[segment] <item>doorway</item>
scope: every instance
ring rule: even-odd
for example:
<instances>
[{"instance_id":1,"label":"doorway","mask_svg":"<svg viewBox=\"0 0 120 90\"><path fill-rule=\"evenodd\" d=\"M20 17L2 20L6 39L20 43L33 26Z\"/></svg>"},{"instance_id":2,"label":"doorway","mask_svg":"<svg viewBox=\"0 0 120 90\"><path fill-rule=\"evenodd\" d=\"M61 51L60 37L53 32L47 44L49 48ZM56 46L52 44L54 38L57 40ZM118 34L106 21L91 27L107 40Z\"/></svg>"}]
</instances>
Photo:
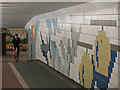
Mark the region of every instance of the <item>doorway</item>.
<instances>
[{"instance_id":1,"label":"doorway","mask_svg":"<svg viewBox=\"0 0 120 90\"><path fill-rule=\"evenodd\" d=\"M21 46L20 47L19 58L21 62L27 61L27 34L26 30L25 30L22 28L9 28L5 34L5 37L4 37L6 41L5 40L6 45L4 47L6 48L6 52L5 56L4 54L2 58L3 62L15 62L15 59L13 53L13 48L12 41L15 34L16 33L17 33L19 38L20 38L20 40L21 44L20 42Z\"/></svg>"}]
</instances>

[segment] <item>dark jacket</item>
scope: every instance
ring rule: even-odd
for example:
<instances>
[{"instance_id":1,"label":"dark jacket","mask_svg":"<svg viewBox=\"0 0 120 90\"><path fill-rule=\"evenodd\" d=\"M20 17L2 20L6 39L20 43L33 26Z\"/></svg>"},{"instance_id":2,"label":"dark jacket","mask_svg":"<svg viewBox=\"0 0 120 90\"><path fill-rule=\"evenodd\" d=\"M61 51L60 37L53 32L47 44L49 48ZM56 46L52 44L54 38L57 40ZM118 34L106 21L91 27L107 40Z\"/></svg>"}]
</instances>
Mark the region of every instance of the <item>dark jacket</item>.
<instances>
[{"instance_id":1,"label":"dark jacket","mask_svg":"<svg viewBox=\"0 0 120 90\"><path fill-rule=\"evenodd\" d=\"M17 40L14 38L16 37L14 37L12 42L14 46L18 46L20 43L20 38L18 36Z\"/></svg>"}]
</instances>

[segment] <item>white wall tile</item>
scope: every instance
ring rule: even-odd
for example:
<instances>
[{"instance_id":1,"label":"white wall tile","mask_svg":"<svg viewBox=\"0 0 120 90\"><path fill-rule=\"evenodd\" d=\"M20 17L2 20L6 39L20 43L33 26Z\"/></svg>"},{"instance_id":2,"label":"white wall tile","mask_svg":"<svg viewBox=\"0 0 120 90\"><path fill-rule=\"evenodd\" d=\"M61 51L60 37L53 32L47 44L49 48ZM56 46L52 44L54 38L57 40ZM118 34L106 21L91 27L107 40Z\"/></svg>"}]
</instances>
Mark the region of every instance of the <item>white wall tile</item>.
<instances>
[{"instance_id":1,"label":"white wall tile","mask_svg":"<svg viewBox=\"0 0 120 90\"><path fill-rule=\"evenodd\" d=\"M88 53L91 55L94 55L94 50L88 49Z\"/></svg>"},{"instance_id":2,"label":"white wall tile","mask_svg":"<svg viewBox=\"0 0 120 90\"><path fill-rule=\"evenodd\" d=\"M76 32L80 32L79 31L81 27L81 25L73 24L71 24L71 27L72 31Z\"/></svg>"},{"instance_id":3,"label":"white wall tile","mask_svg":"<svg viewBox=\"0 0 120 90\"><path fill-rule=\"evenodd\" d=\"M77 58L82 59L82 57L84 54L84 52L80 50L77 50Z\"/></svg>"},{"instance_id":4,"label":"white wall tile","mask_svg":"<svg viewBox=\"0 0 120 90\"><path fill-rule=\"evenodd\" d=\"M108 84L108 88L116 88L116 87L109 83Z\"/></svg>"},{"instance_id":5,"label":"white wall tile","mask_svg":"<svg viewBox=\"0 0 120 90\"><path fill-rule=\"evenodd\" d=\"M116 87L117 89L118 87L118 76L117 76L113 74L111 74L111 76L110 83Z\"/></svg>"},{"instance_id":6,"label":"white wall tile","mask_svg":"<svg viewBox=\"0 0 120 90\"><path fill-rule=\"evenodd\" d=\"M97 26L87 25L82 25L81 33L87 34L98 35L98 31L102 31L102 27L101 26Z\"/></svg>"},{"instance_id":7,"label":"white wall tile","mask_svg":"<svg viewBox=\"0 0 120 90\"><path fill-rule=\"evenodd\" d=\"M104 26L104 30L106 33L107 37L118 39L120 39L120 36L118 36L118 28L116 27L110 27Z\"/></svg>"},{"instance_id":8,"label":"white wall tile","mask_svg":"<svg viewBox=\"0 0 120 90\"><path fill-rule=\"evenodd\" d=\"M57 42L55 43L59 43L60 40L62 40L62 37L59 37L55 35L51 35L51 40Z\"/></svg>"},{"instance_id":9,"label":"white wall tile","mask_svg":"<svg viewBox=\"0 0 120 90\"><path fill-rule=\"evenodd\" d=\"M70 32L71 30L71 25L69 24L63 24L63 30L68 31Z\"/></svg>"},{"instance_id":10,"label":"white wall tile","mask_svg":"<svg viewBox=\"0 0 120 90\"><path fill-rule=\"evenodd\" d=\"M74 72L75 74L79 75L79 67L78 67L75 65L71 63L70 64L70 70Z\"/></svg>"},{"instance_id":11,"label":"white wall tile","mask_svg":"<svg viewBox=\"0 0 120 90\"><path fill-rule=\"evenodd\" d=\"M83 51L81 52L86 52L86 48L81 46L78 46L78 50Z\"/></svg>"},{"instance_id":12,"label":"white wall tile","mask_svg":"<svg viewBox=\"0 0 120 90\"><path fill-rule=\"evenodd\" d=\"M76 74L70 70L70 78L79 83L79 76L80 75Z\"/></svg>"},{"instance_id":13,"label":"white wall tile","mask_svg":"<svg viewBox=\"0 0 120 90\"><path fill-rule=\"evenodd\" d=\"M96 40L96 36L83 34L80 34L80 36L79 41L82 42L94 45L94 41Z\"/></svg>"},{"instance_id":14,"label":"white wall tile","mask_svg":"<svg viewBox=\"0 0 120 90\"><path fill-rule=\"evenodd\" d=\"M81 63L81 59L80 59L76 57L74 57L74 63L78 68Z\"/></svg>"},{"instance_id":15,"label":"white wall tile","mask_svg":"<svg viewBox=\"0 0 120 90\"><path fill-rule=\"evenodd\" d=\"M64 31L66 32L64 32L65 34L65 38L70 39L71 39L71 32Z\"/></svg>"},{"instance_id":16,"label":"white wall tile","mask_svg":"<svg viewBox=\"0 0 120 90\"><path fill-rule=\"evenodd\" d=\"M65 35L64 31L60 31L60 33L56 33L56 35L64 38L64 33Z\"/></svg>"},{"instance_id":17,"label":"white wall tile","mask_svg":"<svg viewBox=\"0 0 120 90\"><path fill-rule=\"evenodd\" d=\"M120 45L120 40L109 38L109 43L112 44L116 45Z\"/></svg>"},{"instance_id":18,"label":"white wall tile","mask_svg":"<svg viewBox=\"0 0 120 90\"><path fill-rule=\"evenodd\" d=\"M114 63L113 73L114 75L118 75L118 63Z\"/></svg>"}]
</instances>

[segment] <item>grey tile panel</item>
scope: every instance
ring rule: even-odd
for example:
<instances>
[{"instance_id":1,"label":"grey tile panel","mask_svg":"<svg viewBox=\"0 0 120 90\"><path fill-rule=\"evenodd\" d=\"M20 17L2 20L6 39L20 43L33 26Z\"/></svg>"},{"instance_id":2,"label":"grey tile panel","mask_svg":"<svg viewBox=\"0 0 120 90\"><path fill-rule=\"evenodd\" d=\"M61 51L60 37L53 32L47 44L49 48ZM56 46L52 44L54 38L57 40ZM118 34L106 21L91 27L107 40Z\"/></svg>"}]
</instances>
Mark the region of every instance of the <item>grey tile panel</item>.
<instances>
[{"instance_id":1,"label":"grey tile panel","mask_svg":"<svg viewBox=\"0 0 120 90\"><path fill-rule=\"evenodd\" d=\"M69 54L65 53L65 60L69 61L68 60L68 55Z\"/></svg>"},{"instance_id":2,"label":"grey tile panel","mask_svg":"<svg viewBox=\"0 0 120 90\"><path fill-rule=\"evenodd\" d=\"M72 41L73 40L77 40L75 41L79 40L80 34L80 33L72 31L71 34Z\"/></svg>"},{"instance_id":3,"label":"grey tile panel","mask_svg":"<svg viewBox=\"0 0 120 90\"><path fill-rule=\"evenodd\" d=\"M85 43L77 41L77 45L80 46L84 47L88 49L92 49L92 46L94 46L86 43ZM120 46L111 44L111 50L120 52Z\"/></svg>"},{"instance_id":4,"label":"grey tile panel","mask_svg":"<svg viewBox=\"0 0 120 90\"><path fill-rule=\"evenodd\" d=\"M62 39L60 42L61 52L62 50L63 59L65 59L65 51Z\"/></svg>"},{"instance_id":5,"label":"grey tile panel","mask_svg":"<svg viewBox=\"0 0 120 90\"><path fill-rule=\"evenodd\" d=\"M85 43L77 41L77 45L80 46L90 49L92 49L92 45Z\"/></svg>"},{"instance_id":6,"label":"grey tile panel","mask_svg":"<svg viewBox=\"0 0 120 90\"><path fill-rule=\"evenodd\" d=\"M54 69L55 67L55 62L56 58L57 57L53 56L53 60L51 60L53 64Z\"/></svg>"},{"instance_id":7,"label":"grey tile panel","mask_svg":"<svg viewBox=\"0 0 120 90\"><path fill-rule=\"evenodd\" d=\"M75 51L74 53L74 48L70 48L70 53L73 57L74 55Z\"/></svg>"},{"instance_id":8,"label":"grey tile panel","mask_svg":"<svg viewBox=\"0 0 120 90\"><path fill-rule=\"evenodd\" d=\"M68 39L68 40L67 43L68 41L68 46L70 46L70 39Z\"/></svg>"},{"instance_id":9,"label":"grey tile panel","mask_svg":"<svg viewBox=\"0 0 120 90\"><path fill-rule=\"evenodd\" d=\"M72 46L74 49L74 40L72 40Z\"/></svg>"},{"instance_id":10,"label":"grey tile panel","mask_svg":"<svg viewBox=\"0 0 120 90\"><path fill-rule=\"evenodd\" d=\"M75 41L74 44L75 48L74 46L75 50L75 56L77 56L77 41Z\"/></svg>"},{"instance_id":11,"label":"grey tile panel","mask_svg":"<svg viewBox=\"0 0 120 90\"><path fill-rule=\"evenodd\" d=\"M90 25L94 25L107 26L111 26L116 27L117 25L117 21L115 20L90 20Z\"/></svg>"},{"instance_id":12,"label":"grey tile panel","mask_svg":"<svg viewBox=\"0 0 120 90\"><path fill-rule=\"evenodd\" d=\"M74 55L75 56L77 56L77 41L73 40L72 41L72 47L74 50L73 49Z\"/></svg>"},{"instance_id":13,"label":"grey tile panel","mask_svg":"<svg viewBox=\"0 0 120 90\"><path fill-rule=\"evenodd\" d=\"M112 50L120 52L120 46L111 44L111 48Z\"/></svg>"},{"instance_id":14,"label":"grey tile panel","mask_svg":"<svg viewBox=\"0 0 120 90\"><path fill-rule=\"evenodd\" d=\"M69 55L70 53L70 47L67 47L67 51Z\"/></svg>"},{"instance_id":15,"label":"grey tile panel","mask_svg":"<svg viewBox=\"0 0 120 90\"><path fill-rule=\"evenodd\" d=\"M49 45L47 44L43 44L45 45L41 45L41 50L42 50L47 53L49 50Z\"/></svg>"}]
</instances>

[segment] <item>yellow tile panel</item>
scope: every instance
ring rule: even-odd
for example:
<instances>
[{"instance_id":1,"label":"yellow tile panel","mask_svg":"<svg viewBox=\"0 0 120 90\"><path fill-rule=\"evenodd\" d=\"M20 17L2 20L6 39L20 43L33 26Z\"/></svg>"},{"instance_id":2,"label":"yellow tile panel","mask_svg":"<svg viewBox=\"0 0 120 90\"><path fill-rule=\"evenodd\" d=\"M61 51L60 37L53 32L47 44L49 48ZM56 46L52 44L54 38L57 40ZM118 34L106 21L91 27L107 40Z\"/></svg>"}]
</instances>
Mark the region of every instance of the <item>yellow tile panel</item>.
<instances>
[{"instance_id":1,"label":"yellow tile panel","mask_svg":"<svg viewBox=\"0 0 120 90\"><path fill-rule=\"evenodd\" d=\"M85 51L84 56L82 56L82 61L79 67L80 75L80 81L82 86L83 84L82 80L82 76L83 64L84 66L84 72L83 76L84 80L84 87L89 88L91 88L91 85L93 77L93 69L92 60L90 60L90 56L88 52L87 54Z\"/></svg>"}]
</instances>

